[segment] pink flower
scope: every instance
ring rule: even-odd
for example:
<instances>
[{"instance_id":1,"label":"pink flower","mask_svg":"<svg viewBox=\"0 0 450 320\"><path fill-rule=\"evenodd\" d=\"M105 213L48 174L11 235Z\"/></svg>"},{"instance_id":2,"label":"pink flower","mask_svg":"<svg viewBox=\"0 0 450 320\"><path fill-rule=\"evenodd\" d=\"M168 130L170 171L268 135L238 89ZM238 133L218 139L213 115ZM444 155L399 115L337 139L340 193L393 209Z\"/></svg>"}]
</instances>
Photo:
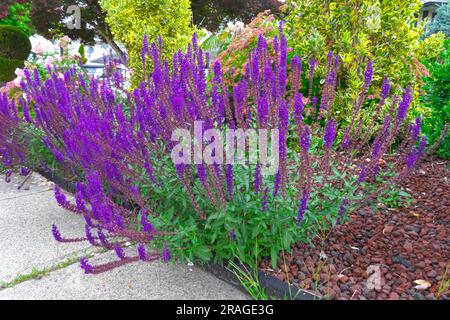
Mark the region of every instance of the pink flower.
<instances>
[{"instance_id":1,"label":"pink flower","mask_svg":"<svg viewBox=\"0 0 450 320\"><path fill-rule=\"evenodd\" d=\"M15 87L20 87L20 84L22 80L22 77L18 77L20 76L16 77L13 81Z\"/></svg>"},{"instance_id":2,"label":"pink flower","mask_svg":"<svg viewBox=\"0 0 450 320\"><path fill-rule=\"evenodd\" d=\"M24 75L24 71L22 69L18 68L16 68L15 71L15 73L17 77L23 77Z\"/></svg>"},{"instance_id":3,"label":"pink flower","mask_svg":"<svg viewBox=\"0 0 450 320\"><path fill-rule=\"evenodd\" d=\"M48 56L45 61L45 66L49 67L50 65L51 67L54 61L54 58L52 56Z\"/></svg>"},{"instance_id":4,"label":"pink flower","mask_svg":"<svg viewBox=\"0 0 450 320\"><path fill-rule=\"evenodd\" d=\"M67 48L70 42L71 42L71 38L66 35L61 38L60 38L59 42L59 46L63 48Z\"/></svg>"},{"instance_id":5,"label":"pink flower","mask_svg":"<svg viewBox=\"0 0 450 320\"><path fill-rule=\"evenodd\" d=\"M7 82L4 86L0 88L0 93L7 93L12 89L16 86L15 85L14 80L13 81Z\"/></svg>"},{"instance_id":6,"label":"pink flower","mask_svg":"<svg viewBox=\"0 0 450 320\"><path fill-rule=\"evenodd\" d=\"M43 52L42 44L39 42L37 42L32 49L32 52L36 53L37 55L41 55Z\"/></svg>"}]
</instances>

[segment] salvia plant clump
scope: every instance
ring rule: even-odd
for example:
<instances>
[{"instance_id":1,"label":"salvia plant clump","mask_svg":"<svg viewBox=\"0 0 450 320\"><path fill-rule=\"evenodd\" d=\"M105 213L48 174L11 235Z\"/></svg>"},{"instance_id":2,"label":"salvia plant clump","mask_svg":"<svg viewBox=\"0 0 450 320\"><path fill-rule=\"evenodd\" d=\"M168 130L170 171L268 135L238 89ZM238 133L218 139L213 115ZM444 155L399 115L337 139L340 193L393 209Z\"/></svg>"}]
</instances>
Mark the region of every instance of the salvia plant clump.
<instances>
[{"instance_id":1,"label":"salvia plant clump","mask_svg":"<svg viewBox=\"0 0 450 320\"><path fill-rule=\"evenodd\" d=\"M314 76L315 60L305 62L297 56L287 65L287 44L280 25L280 33L272 41L276 59L268 53L268 45L264 36L259 37L257 47L251 51L244 75L229 93L224 84L220 63L214 63L212 74L206 74L210 59L198 46L195 34L186 52L175 53L170 64L161 58L162 41L149 46L145 38L141 55L143 67L150 58L154 69L139 86L130 92L124 89L125 78L114 67L114 61L109 63L105 79L100 80L88 79L74 69L49 69L50 77L44 81L37 75L26 71L22 89L25 93L20 102L21 112L4 96L0 98L1 135L0 150L4 166L25 165L26 144L16 138L22 127L33 126L42 132L42 141L52 153L66 174L76 178L76 190L73 200L69 200L59 187L55 186L55 198L60 206L84 217L86 223L85 234L76 239L66 239L54 224L51 231L58 242L87 241L93 245L115 251L117 260L101 265L92 265L86 258L80 261L85 273L100 273L131 262L161 260L167 263L172 257L192 261L222 260L236 257L247 263L268 255L275 265L279 252L300 241L309 242L316 235L346 220L348 211L355 210L382 195L409 174L424 153L426 138L420 135L421 119L411 124L404 124L413 92L406 87L401 95L391 95L389 79L385 79L370 129L362 127L361 109L372 81L373 71L371 62L367 65L360 94L354 104L351 123L343 128L331 117L339 67L339 57L330 52L327 67L328 71L321 97L311 97L312 88L305 88L309 94L302 95L301 73L309 68L310 84ZM175 164L170 157L177 144L170 137L179 128L198 133L214 128L227 132L233 129L278 129L279 169L272 175L263 175L264 163L211 163ZM136 253L124 248L124 242L136 243ZM202 129L196 129L195 121L203 121ZM366 133L377 129L375 138Z\"/></svg>"}]
</instances>

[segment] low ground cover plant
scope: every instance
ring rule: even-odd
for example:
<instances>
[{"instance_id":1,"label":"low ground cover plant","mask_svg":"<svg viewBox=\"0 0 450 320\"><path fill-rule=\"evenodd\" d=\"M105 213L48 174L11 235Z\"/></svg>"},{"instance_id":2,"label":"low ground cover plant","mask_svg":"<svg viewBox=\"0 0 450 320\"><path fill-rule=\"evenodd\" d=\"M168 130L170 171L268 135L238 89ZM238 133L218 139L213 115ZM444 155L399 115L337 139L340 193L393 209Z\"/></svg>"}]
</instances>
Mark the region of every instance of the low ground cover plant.
<instances>
[{"instance_id":1,"label":"low ground cover plant","mask_svg":"<svg viewBox=\"0 0 450 320\"><path fill-rule=\"evenodd\" d=\"M53 155L66 174L77 178L74 200L69 200L59 187L55 186L55 196L59 205L85 218L86 234L76 239L66 239L53 224L52 233L59 242L83 241L115 251L118 259L102 265L91 265L87 259L82 259L81 266L87 273L100 273L131 262L161 259L166 262L175 257L183 261L200 262L238 258L242 262L251 264L255 258L269 257L275 266L279 252L289 250L293 243L311 241L315 235L347 220L347 213L364 205L388 191L411 172L425 151L426 137L420 135L421 119L409 124L405 121L413 94L411 88L405 88L401 95L391 95L391 83L385 77L372 124L377 133L373 140L362 127L361 107L368 94L373 78L373 61L367 62L359 95L354 103L350 123L339 125L329 111L333 103L340 58L331 52L327 56L327 79L319 102L305 98L299 91L303 60L295 55L288 66L287 58L288 46L280 24L278 35L271 41L275 54L274 60L268 51L268 40L259 35L256 48L250 51L246 74L232 88L232 96L226 89L220 62L215 62L210 79L206 74L209 57L198 45L195 34L186 52L179 51L173 55L171 64L162 58L162 41L151 45L144 40L141 55L143 68L151 60L153 69L132 93L124 89L124 75L111 64L104 80L87 79L75 69L49 68L50 77L43 80L38 72L25 71L21 86L25 96L17 104L3 96L0 100L1 132L0 152L4 166L23 165L28 148L17 139L28 126L40 131L42 142ZM272 154L278 156L278 164L263 161L261 140L239 140L222 138L239 129L246 133L256 132L258 139L268 130ZM137 247L135 255L125 254L124 241L133 241ZM242 161L234 153L231 140L243 146ZM251 153L256 144L259 152Z\"/></svg>"}]
</instances>

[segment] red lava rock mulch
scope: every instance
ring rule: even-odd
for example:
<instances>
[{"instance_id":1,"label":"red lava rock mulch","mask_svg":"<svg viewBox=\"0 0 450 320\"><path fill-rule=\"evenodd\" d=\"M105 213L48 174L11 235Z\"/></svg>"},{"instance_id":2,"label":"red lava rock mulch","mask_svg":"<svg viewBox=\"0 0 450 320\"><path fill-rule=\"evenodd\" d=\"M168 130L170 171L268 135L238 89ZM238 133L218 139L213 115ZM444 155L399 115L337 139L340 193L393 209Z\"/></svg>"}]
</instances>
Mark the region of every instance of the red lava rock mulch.
<instances>
[{"instance_id":1,"label":"red lava rock mulch","mask_svg":"<svg viewBox=\"0 0 450 320\"><path fill-rule=\"evenodd\" d=\"M303 244L293 247L292 252L284 256L285 265L281 261L277 270L270 270L270 264L264 261L259 265L261 269L280 279L294 284L301 288L318 293L324 298L335 299L450 299L449 289L438 295L439 287L442 283L445 270L449 266L450 184L449 168L450 162L439 159L424 160L414 174L401 184L412 196L411 206L394 209L381 209L376 212L368 207L349 215L352 220L332 230L324 240L319 239L314 242L314 247ZM450 270L446 274L446 279L450 278Z\"/></svg>"}]
</instances>

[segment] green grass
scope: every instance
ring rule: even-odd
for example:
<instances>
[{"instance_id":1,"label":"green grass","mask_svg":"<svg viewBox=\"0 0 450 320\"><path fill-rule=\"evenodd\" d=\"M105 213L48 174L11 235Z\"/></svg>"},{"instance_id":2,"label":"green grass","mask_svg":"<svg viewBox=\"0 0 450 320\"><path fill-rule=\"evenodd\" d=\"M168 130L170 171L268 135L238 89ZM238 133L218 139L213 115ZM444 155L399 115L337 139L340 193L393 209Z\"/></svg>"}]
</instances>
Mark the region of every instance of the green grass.
<instances>
[{"instance_id":1,"label":"green grass","mask_svg":"<svg viewBox=\"0 0 450 320\"><path fill-rule=\"evenodd\" d=\"M74 255L62 261L51 267L41 269L33 268L30 273L20 275L8 282L0 282L0 290L10 288L24 282L35 279L40 279L45 276L52 272L65 268L71 265L79 262L81 257L75 253ZM86 253L86 255L92 255L95 253L103 253L109 250L105 249Z\"/></svg>"},{"instance_id":2,"label":"green grass","mask_svg":"<svg viewBox=\"0 0 450 320\"><path fill-rule=\"evenodd\" d=\"M0 283L0 290L10 288L24 282L34 279L39 279L47 275L52 272L69 266L80 261L80 257L76 256L73 256L51 267L42 269L33 268L30 273L20 275L8 282L4 282Z\"/></svg>"}]
</instances>

